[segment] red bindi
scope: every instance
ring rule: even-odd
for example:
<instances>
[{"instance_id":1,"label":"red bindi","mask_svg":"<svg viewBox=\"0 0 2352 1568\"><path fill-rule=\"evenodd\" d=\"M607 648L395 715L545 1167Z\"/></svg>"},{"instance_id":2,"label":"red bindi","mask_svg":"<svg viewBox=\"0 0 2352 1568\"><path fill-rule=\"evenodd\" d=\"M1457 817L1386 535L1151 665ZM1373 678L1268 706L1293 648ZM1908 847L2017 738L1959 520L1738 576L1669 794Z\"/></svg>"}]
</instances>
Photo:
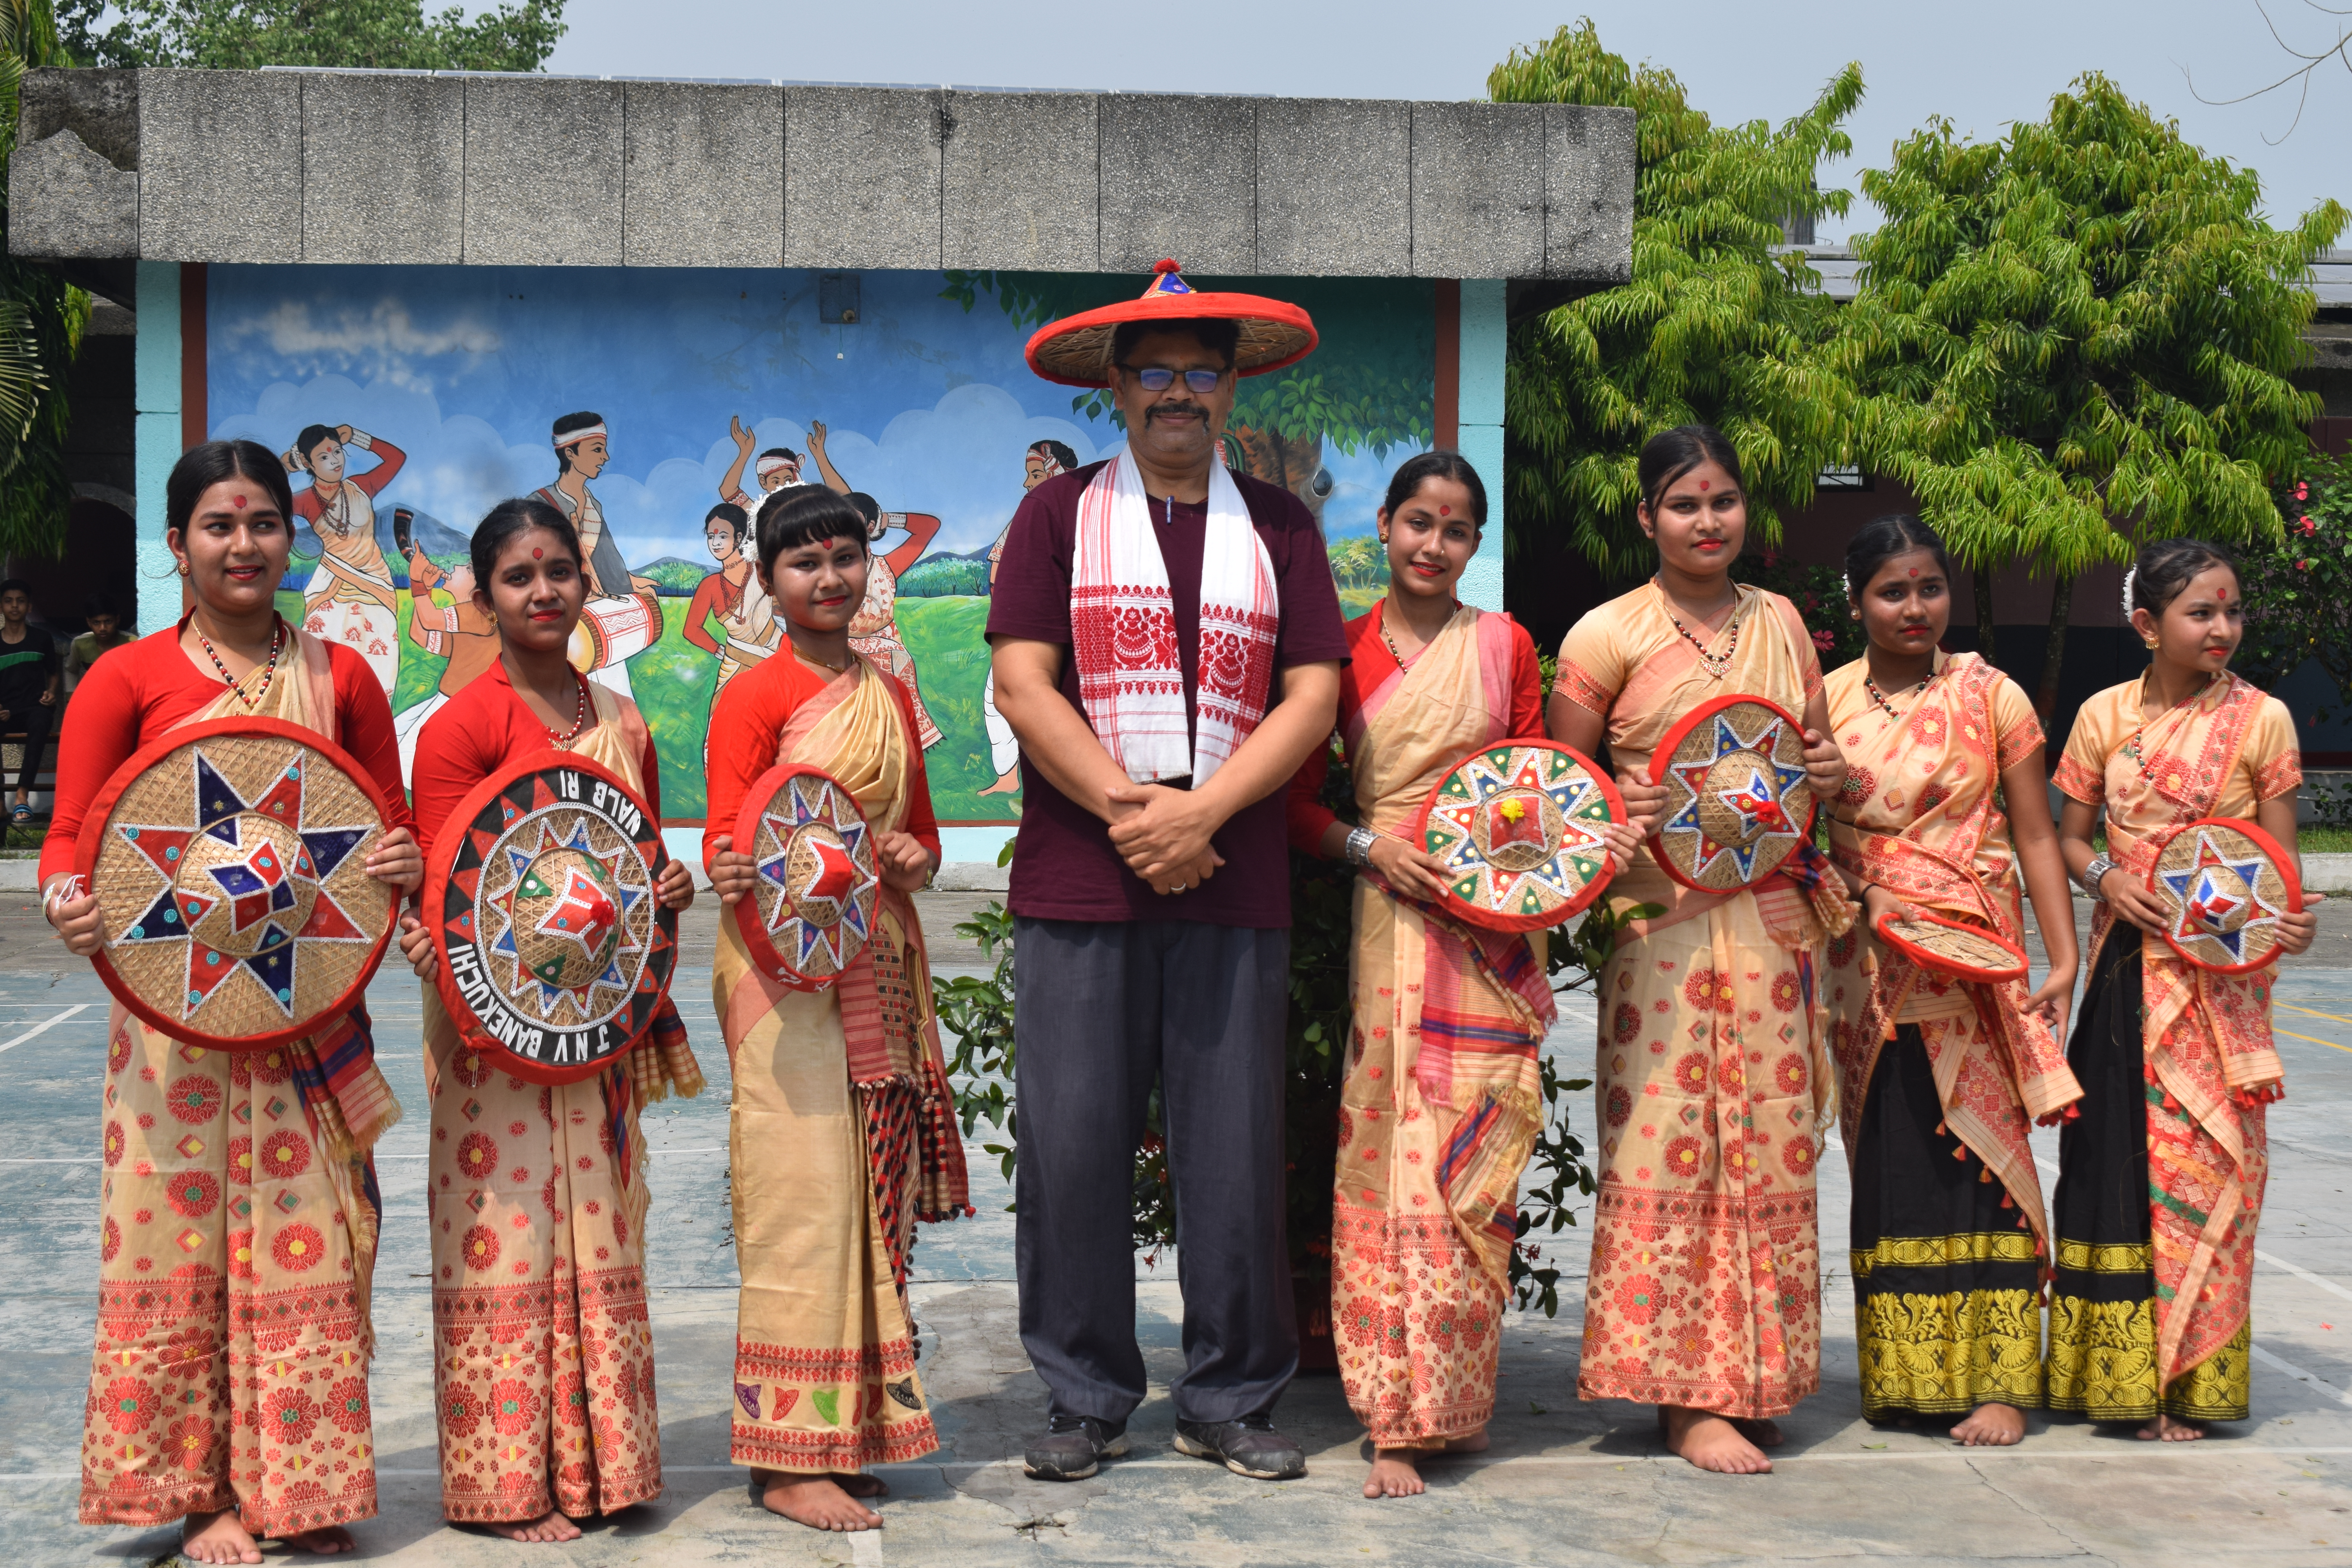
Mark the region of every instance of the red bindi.
<instances>
[{"instance_id":1,"label":"red bindi","mask_svg":"<svg viewBox=\"0 0 2352 1568\"><path fill-rule=\"evenodd\" d=\"M243 510L247 504L247 498L242 495L237 495L231 498L231 505L237 510Z\"/></svg>"},{"instance_id":2,"label":"red bindi","mask_svg":"<svg viewBox=\"0 0 2352 1568\"><path fill-rule=\"evenodd\" d=\"M2217 595L2220 600L2225 602L2229 596L2229 591L2226 589L2218 589Z\"/></svg>"},{"instance_id":3,"label":"red bindi","mask_svg":"<svg viewBox=\"0 0 2352 1568\"><path fill-rule=\"evenodd\" d=\"M1703 492L1709 489L1709 481L1702 479L1698 481L1698 488Z\"/></svg>"},{"instance_id":4,"label":"red bindi","mask_svg":"<svg viewBox=\"0 0 2352 1568\"><path fill-rule=\"evenodd\" d=\"M1441 517L1445 517L1450 516L1450 506L1441 505L1439 510Z\"/></svg>"},{"instance_id":5,"label":"red bindi","mask_svg":"<svg viewBox=\"0 0 2352 1568\"><path fill-rule=\"evenodd\" d=\"M537 560L543 558L543 548L534 548L532 552L532 559Z\"/></svg>"},{"instance_id":6,"label":"red bindi","mask_svg":"<svg viewBox=\"0 0 2352 1568\"><path fill-rule=\"evenodd\" d=\"M1919 574L1918 569L1908 569L1908 576L1912 578L1916 578Z\"/></svg>"}]
</instances>

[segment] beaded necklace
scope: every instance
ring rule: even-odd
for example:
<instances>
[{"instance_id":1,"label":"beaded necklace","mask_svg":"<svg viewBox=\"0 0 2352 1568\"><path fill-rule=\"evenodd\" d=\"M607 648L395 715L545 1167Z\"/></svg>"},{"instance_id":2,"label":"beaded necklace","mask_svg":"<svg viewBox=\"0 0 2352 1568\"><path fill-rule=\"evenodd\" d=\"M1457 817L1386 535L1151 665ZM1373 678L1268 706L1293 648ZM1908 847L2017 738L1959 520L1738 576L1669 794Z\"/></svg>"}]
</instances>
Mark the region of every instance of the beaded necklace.
<instances>
[{"instance_id":1,"label":"beaded necklace","mask_svg":"<svg viewBox=\"0 0 2352 1568\"><path fill-rule=\"evenodd\" d=\"M573 726L568 733L560 733L551 726L547 727L551 742L559 746L565 746L577 738L586 727L590 710L590 700L587 681L575 668L573 672L578 690L578 698Z\"/></svg>"},{"instance_id":2,"label":"beaded necklace","mask_svg":"<svg viewBox=\"0 0 2352 1568\"><path fill-rule=\"evenodd\" d=\"M2149 765L2144 755L2142 736L2151 724L2159 722L2174 714L2191 710L2221 677L2221 672L2215 672L2199 690L2154 721L2143 720L2125 740L2119 750L2137 765L2138 773L2145 777ZM2147 688L2147 677L2144 677L2142 686L2144 695Z\"/></svg>"},{"instance_id":3,"label":"beaded necklace","mask_svg":"<svg viewBox=\"0 0 2352 1568\"><path fill-rule=\"evenodd\" d=\"M253 708L267 694L274 679L275 669L285 641L286 627L281 618L273 614L273 632L271 647L264 669L262 680L255 692L249 695L243 690L238 679L231 674L215 648L192 618L189 624L219 676L247 707Z\"/></svg>"},{"instance_id":4,"label":"beaded necklace","mask_svg":"<svg viewBox=\"0 0 2352 1568\"><path fill-rule=\"evenodd\" d=\"M1715 655L1708 651L1709 644L1701 641L1684 624L1675 614L1672 601L1665 595L1661 577L1654 576L1653 582L1659 591L1661 603L1676 632L1696 649L1700 665L1711 679L1721 679L1727 676L1735 657L1744 617L1737 601L1727 628L1729 640L1722 654Z\"/></svg>"},{"instance_id":5,"label":"beaded necklace","mask_svg":"<svg viewBox=\"0 0 2352 1568\"><path fill-rule=\"evenodd\" d=\"M1884 711L1891 722L1900 722L1904 716L1903 712L1895 709L1888 696L1877 685L1874 678L1865 673L1864 683L1866 691L1876 706ZM1927 687L1937 678L1933 673L1904 689L1899 695L1907 695L1915 691L1924 692Z\"/></svg>"}]
</instances>

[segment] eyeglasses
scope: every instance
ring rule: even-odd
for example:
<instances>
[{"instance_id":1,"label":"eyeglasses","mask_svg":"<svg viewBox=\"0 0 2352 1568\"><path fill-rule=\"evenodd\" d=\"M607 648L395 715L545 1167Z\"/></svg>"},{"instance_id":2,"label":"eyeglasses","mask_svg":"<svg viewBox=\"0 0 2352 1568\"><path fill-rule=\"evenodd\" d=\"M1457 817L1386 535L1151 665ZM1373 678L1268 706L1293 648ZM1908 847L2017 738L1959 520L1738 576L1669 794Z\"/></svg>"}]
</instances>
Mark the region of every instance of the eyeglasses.
<instances>
[{"instance_id":1,"label":"eyeglasses","mask_svg":"<svg viewBox=\"0 0 2352 1568\"><path fill-rule=\"evenodd\" d=\"M1156 394L1167 391L1171 386L1179 373L1172 369L1161 366L1143 367L1120 366L1135 376L1144 390ZM1181 372L1187 389L1197 395L1207 395L1216 390L1225 373L1219 370L1195 368Z\"/></svg>"}]
</instances>

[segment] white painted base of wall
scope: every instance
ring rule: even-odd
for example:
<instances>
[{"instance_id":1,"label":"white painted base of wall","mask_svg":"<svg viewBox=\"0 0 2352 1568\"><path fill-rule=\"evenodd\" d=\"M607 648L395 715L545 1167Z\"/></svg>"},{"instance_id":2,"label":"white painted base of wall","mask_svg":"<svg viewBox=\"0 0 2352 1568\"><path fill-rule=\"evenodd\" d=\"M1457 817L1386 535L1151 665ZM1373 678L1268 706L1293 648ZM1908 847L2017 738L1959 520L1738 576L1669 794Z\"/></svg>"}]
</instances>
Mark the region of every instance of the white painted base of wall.
<instances>
[{"instance_id":1,"label":"white painted base of wall","mask_svg":"<svg viewBox=\"0 0 2352 1568\"><path fill-rule=\"evenodd\" d=\"M2335 896L2352 893L2352 853L2306 854L2301 858L2305 889Z\"/></svg>"}]
</instances>

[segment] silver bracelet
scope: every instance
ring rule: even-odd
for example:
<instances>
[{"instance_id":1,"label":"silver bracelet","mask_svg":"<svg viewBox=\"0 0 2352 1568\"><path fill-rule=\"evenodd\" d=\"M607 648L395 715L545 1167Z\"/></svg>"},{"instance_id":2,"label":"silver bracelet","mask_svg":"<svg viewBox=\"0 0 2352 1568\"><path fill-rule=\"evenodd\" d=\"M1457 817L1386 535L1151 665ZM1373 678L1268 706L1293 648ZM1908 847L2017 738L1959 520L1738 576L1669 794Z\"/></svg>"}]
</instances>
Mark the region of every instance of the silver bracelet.
<instances>
[{"instance_id":1,"label":"silver bracelet","mask_svg":"<svg viewBox=\"0 0 2352 1568\"><path fill-rule=\"evenodd\" d=\"M1361 868L1370 865L1371 849L1377 841L1377 836L1371 828L1359 826L1350 831L1346 840L1343 852L1346 859L1352 865Z\"/></svg>"},{"instance_id":2,"label":"silver bracelet","mask_svg":"<svg viewBox=\"0 0 2352 1568\"><path fill-rule=\"evenodd\" d=\"M2105 876L2116 868L2116 863L2109 855L2102 854L2094 858L2084 868L2080 882L2086 892L2095 899L2102 898L2101 888Z\"/></svg>"}]
</instances>

